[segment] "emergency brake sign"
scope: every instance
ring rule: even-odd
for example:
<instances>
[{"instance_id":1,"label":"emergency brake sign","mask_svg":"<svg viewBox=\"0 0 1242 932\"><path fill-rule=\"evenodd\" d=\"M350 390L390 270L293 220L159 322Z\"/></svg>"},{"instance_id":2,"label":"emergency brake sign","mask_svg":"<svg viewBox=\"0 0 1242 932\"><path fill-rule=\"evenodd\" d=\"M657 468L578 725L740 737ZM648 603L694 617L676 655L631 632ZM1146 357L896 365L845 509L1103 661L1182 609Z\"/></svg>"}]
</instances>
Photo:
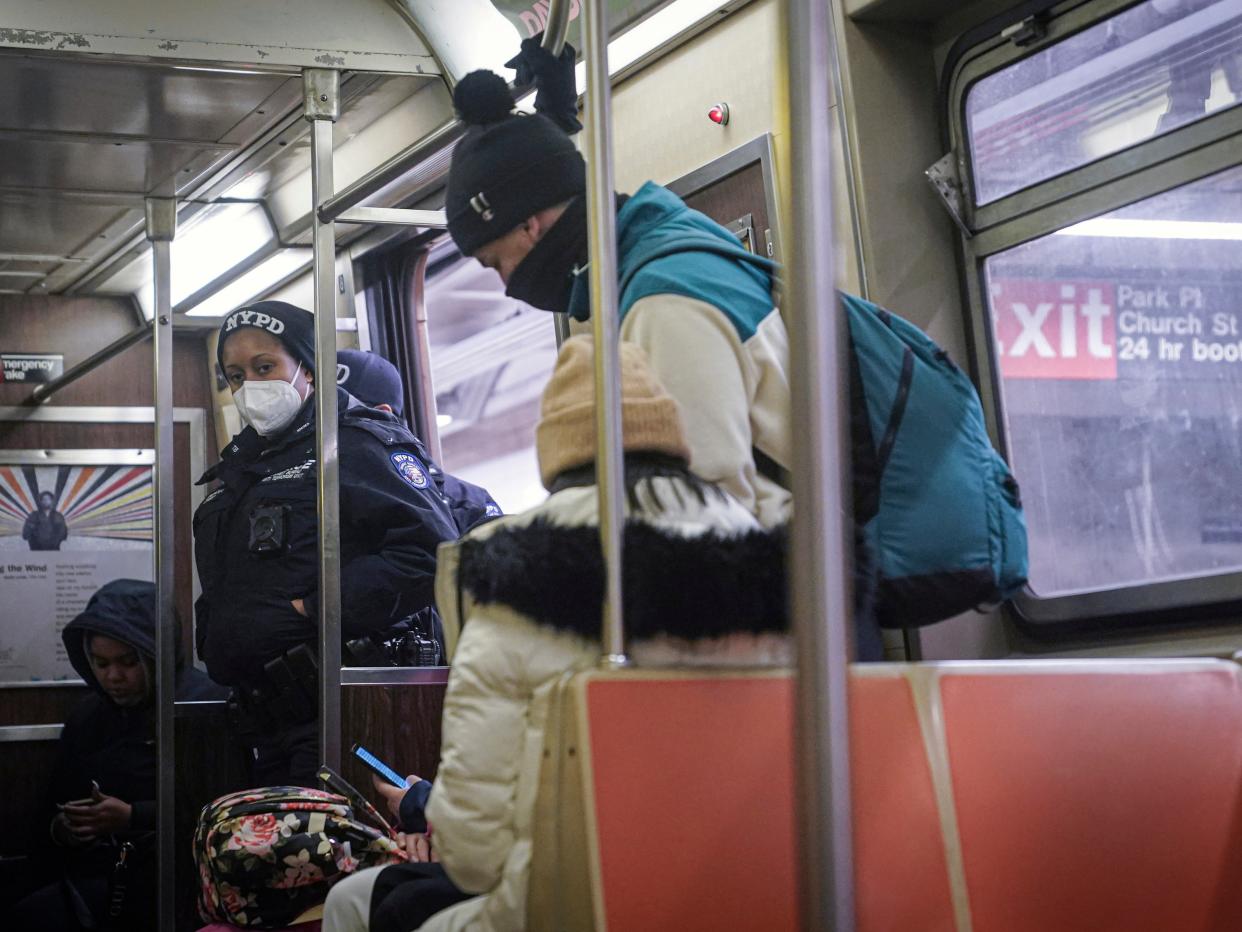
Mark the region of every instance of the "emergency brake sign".
<instances>
[{"instance_id":1,"label":"emergency brake sign","mask_svg":"<svg viewBox=\"0 0 1242 932\"><path fill-rule=\"evenodd\" d=\"M11 353L0 353L0 383L47 383L63 374L63 354Z\"/></svg>"}]
</instances>

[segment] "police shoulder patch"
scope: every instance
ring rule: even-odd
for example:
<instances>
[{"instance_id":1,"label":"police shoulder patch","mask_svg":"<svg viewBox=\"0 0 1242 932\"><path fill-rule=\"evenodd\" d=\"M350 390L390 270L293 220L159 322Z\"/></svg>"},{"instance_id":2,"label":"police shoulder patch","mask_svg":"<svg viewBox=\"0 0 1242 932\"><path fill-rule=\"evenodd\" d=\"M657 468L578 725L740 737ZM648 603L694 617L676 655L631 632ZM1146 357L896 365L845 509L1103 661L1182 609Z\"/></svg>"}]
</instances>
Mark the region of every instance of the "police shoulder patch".
<instances>
[{"instance_id":1,"label":"police shoulder patch","mask_svg":"<svg viewBox=\"0 0 1242 932\"><path fill-rule=\"evenodd\" d=\"M397 472L408 484L417 489L425 489L428 484L427 472L418 459L410 453L404 452L393 452L390 458Z\"/></svg>"}]
</instances>

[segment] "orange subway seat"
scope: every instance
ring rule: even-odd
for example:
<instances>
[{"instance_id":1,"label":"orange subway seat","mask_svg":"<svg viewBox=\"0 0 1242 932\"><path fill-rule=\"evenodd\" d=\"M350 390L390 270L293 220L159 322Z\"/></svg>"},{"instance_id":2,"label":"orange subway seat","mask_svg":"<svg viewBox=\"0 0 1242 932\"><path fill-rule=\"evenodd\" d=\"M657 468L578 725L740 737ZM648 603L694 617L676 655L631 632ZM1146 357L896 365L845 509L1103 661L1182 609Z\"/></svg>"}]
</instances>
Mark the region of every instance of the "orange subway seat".
<instances>
[{"instance_id":1,"label":"orange subway seat","mask_svg":"<svg viewBox=\"0 0 1242 932\"><path fill-rule=\"evenodd\" d=\"M1045 932L1049 930L1124 930L1130 932L1242 929L1242 806L1242 694L1236 665L1210 661L1177 662L1111 661L1073 665L1029 664L944 670L940 679L948 748L974 932Z\"/></svg>"}]
</instances>

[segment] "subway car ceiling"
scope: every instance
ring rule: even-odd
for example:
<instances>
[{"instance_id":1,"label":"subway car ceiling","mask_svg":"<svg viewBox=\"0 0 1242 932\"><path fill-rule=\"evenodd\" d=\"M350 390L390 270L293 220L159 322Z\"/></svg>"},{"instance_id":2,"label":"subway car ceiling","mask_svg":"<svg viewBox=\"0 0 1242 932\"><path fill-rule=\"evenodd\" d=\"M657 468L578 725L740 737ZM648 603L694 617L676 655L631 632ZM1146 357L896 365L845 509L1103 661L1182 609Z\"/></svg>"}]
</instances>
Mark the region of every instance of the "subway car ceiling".
<instances>
[{"instance_id":1,"label":"subway car ceiling","mask_svg":"<svg viewBox=\"0 0 1242 932\"><path fill-rule=\"evenodd\" d=\"M843 0L833 4L840 78L831 114L839 160L835 213L838 281L919 324L973 372L996 439L1021 481L1032 528L1034 588L1019 610L974 613L928 629L911 646L928 659L1088 653L1231 654L1242 646L1237 630L1242 513L1222 463L1237 461L1238 410L1232 377L1198 378L1214 360L1195 358L1219 316L1238 312L1238 239L1213 226L1211 239L1116 236L1117 222L1230 224L1239 215L1238 0L1083 0L1016 4L1009 0ZM333 128L337 191L365 192L362 206L437 209L452 134L449 83L474 66L499 67L519 40L542 26L547 4L459 2L452 17L430 20L419 0L351 4L348 24L329 0L300 4L298 17L230 0L236 34L202 42L192 3L182 1L103 12L87 4L10 4L0 28L0 126L0 294L132 297L136 323L151 316L151 258L143 233L143 198L176 197L180 224L172 249L172 302L178 326L211 328L221 315L244 302L279 293L311 306L309 127L302 115L301 66L341 67L341 115ZM617 187L676 180L767 134L781 158L788 138L777 121L778 5L774 0L613 2ZM498 300L494 281L438 242L427 262L430 343L445 446L465 461L498 453L470 425L495 425L535 399L553 338L541 317ZM344 267L398 236L429 246L440 232L338 222L336 232ZM1162 118L1173 94L1164 57L1175 52L1201 64L1208 83L1199 113ZM482 394L480 355L533 340L540 349L502 372L502 391ZM1118 313L1113 331L1092 330L1094 308L1107 298ZM1183 358L1161 365L1159 337L1181 337ZM730 124L711 124L706 111L719 101L730 104ZM948 210L923 174L937 163L947 199ZM388 169L419 144L427 157L398 171ZM1199 495L1172 492L1192 466ZM1061 302L1075 304L1072 325L1061 325ZM1106 342L1112 365L1089 367ZM1165 314L1159 295L1188 305Z\"/></svg>"}]
</instances>

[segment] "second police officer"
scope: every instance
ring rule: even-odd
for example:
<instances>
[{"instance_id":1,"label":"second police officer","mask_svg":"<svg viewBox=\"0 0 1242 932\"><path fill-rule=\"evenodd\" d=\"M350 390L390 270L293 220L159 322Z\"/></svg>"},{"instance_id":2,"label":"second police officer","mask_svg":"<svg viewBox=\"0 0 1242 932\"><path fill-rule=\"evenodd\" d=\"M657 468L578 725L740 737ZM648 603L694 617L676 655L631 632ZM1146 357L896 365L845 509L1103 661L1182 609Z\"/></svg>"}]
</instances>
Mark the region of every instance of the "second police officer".
<instances>
[{"instance_id":1,"label":"second police officer","mask_svg":"<svg viewBox=\"0 0 1242 932\"><path fill-rule=\"evenodd\" d=\"M313 785L319 755L317 735L318 537L315 413L314 316L284 302L265 301L241 309L224 318L216 356L245 425L199 482L219 481L194 516L195 551L203 591L195 606L198 651L213 679L232 688L242 723L255 750L255 783ZM437 545L458 536L453 517L434 487L413 436L390 415L367 407L338 387L340 490L340 576L343 636L348 639L383 630L432 604Z\"/></svg>"},{"instance_id":2,"label":"second police officer","mask_svg":"<svg viewBox=\"0 0 1242 932\"><path fill-rule=\"evenodd\" d=\"M402 424L406 423L403 412L404 385L396 367L386 359L374 353L358 350L347 349L338 351L337 383L366 405L390 413ZM503 511L486 489L445 472L436 465L421 442L415 438L419 445L420 457L427 465L429 474L439 488L455 519L459 533L463 535L478 525L502 515Z\"/></svg>"}]
</instances>

